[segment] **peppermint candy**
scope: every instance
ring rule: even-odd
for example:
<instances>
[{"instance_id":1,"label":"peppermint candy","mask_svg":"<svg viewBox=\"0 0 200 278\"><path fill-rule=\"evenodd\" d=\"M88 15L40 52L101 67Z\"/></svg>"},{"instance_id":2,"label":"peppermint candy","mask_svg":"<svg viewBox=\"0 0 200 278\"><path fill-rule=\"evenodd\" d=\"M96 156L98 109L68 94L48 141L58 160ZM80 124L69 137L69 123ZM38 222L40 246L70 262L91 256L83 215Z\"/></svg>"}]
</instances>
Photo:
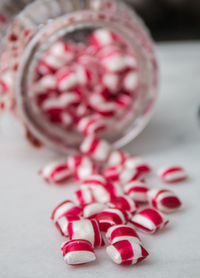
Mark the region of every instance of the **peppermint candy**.
<instances>
[{"instance_id":1,"label":"peppermint candy","mask_svg":"<svg viewBox=\"0 0 200 278\"><path fill-rule=\"evenodd\" d=\"M82 239L87 240L91 243L94 248L97 248L103 245L103 241L99 227L99 226L98 222L94 219L82 219L84 220L74 221L68 224L68 233L70 240L75 239Z\"/></svg>"},{"instance_id":2,"label":"peppermint candy","mask_svg":"<svg viewBox=\"0 0 200 278\"><path fill-rule=\"evenodd\" d=\"M157 173L160 178L166 183L174 183L183 181L187 179L188 177L185 171L182 167L178 166L170 166L168 167L161 167L158 171Z\"/></svg>"},{"instance_id":3,"label":"peppermint candy","mask_svg":"<svg viewBox=\"0 0 200 278\"><path fill-rule=\"evenodd\" d=\"M55 222L60 218L67 215L80 215L82 211L82 209L74 204L75 203L69 200L66 200L59 204L53 211L51 215L51 219Z\"/></svg>"},{"instance_id":4,"label":"peppermint candy","mask_svg":"<svg viewBox=\"0 0 200 278\"><path fill-rule=\"evenodd\" d=\"M135 242L135 240L130 239L128 240L122 240L114 243L106 248L106 251L109 257L117 264L127 265L131 264L135 264L143 260L149 255L148 253L141 244Z\"/></svg>"},{"instance_id":5,"label":"peppermint candy","mask_svg":"<svg viewBox=\"0 0 200 278\"><path fill-rule=\"evenodd\" d=\"M94 261L96 258L93 247L89 241L81 239L77 239L75 240L71 240L64 243L61 248L63 254L63 258L66 263L70 265L78 265L88 263Z\"/></svg>"},{"instance_id":6,"label":"peppermint candy","mask_svg":"<svg viewBox=\"0 0 200 278\"><path fill-rule=\"evenodd\" d=\"M147 208L137 213L132 217L131 222L135 227L141 231L148 233L154 233L159 230L161 229L168 224L169 221L158 211L152 208Z\"/></svg>"},{"instance_id":7,"label":"peppermint candy","mask_svg":"<svg viewBox=\"0 0 200 278\"><path fill-rule=\"evenodd\" d=\"M139 236L134 228L130 225L114 225L116 226L112 226L107 230L106 237L109 242L110 243L112 244L119 241L124 240L129 240L129 239L133 240L137 243L141 243L140 237Z\"/></svg>"},{"instance_id":8,"label":"peppermint candy","mask_svg":"<svg viewBox=\"0 0 200 278\"><path fill-rule=\"evenodd\" d=\"M154 189L149 190L148 195L149 203L156 209L164 213L168 213L172 212L176 210L181 207L181 202L180 200L171 190L161 189L154 188Z\"/></svg>"}]
</instances>

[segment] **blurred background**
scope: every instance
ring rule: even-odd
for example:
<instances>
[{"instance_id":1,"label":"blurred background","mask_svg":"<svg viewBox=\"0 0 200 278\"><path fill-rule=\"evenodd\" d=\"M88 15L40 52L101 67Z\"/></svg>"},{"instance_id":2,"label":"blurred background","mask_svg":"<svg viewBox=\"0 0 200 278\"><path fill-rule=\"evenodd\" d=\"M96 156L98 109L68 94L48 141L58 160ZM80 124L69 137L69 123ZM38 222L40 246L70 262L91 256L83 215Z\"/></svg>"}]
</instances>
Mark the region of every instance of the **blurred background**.
<instances>
[{"instance_id":1,"label":"blurred background","mask_svg":"<svg viewBox=\"0 0 200 278\"><path fill-rule=\"evenodd\" d=\"M124 0L124 2L127 2L135 8L138 13L143 19L151 31L153 38L157 41L167 41L171 40L175 41L180 40L195 40L200 39L200 0ZM3 5L9 13L13 15L18 11L22 9L24 5L33 1L34 0L0 0L0 11Z\"/></svg>"},{"instance_id":2,"label":"blurred background","mask_svg":"<svg viewBox=\"0 0 200 278\"><path fill-rule=\"evenodd\" d=\"M156 41L181 40L193 40L200 39L200 0L128 0L127 2L134 6L137 11L141 16L144 20L151 31L153 36Z\"/></svg>"}]
</instances>

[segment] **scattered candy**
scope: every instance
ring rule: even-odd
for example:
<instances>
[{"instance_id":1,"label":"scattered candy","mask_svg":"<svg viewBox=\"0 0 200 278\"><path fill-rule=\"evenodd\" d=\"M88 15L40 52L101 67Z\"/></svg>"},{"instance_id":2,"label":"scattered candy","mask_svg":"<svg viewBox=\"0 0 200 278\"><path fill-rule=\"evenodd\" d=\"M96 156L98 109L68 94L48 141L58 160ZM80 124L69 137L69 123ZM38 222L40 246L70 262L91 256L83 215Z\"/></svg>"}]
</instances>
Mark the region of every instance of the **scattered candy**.
<instances>
[{"instance_id":1,"label":"scattered candy","mask_svg":"<svg viewBox=\"0 0 200 278\"><path fill-rule=\"evenodd\" d=\"M57 219L57 222L56 220L55 224L58 230L61 234L63 236L68 236L68 225L70 222L77 221L81 219L81 217L77 215L64 215Z\"/></svg>"},{"instance_id":2,"label":"scattered candy","mask_svg":"<svg viewBox=\"0 0 200 278\"><path fill-rule=\"evenodd\" d=\"M159 212L156 210L152 208L147 208L137 213L132 217L131 222L136 227L140 230L144 232L150 233L154 233L159 230L161 229L168 224L169 221Z\"/></svg>"},{"instance_id":3,"label":"scattered candy","mask_svg":"<svg viewBox=\"0 0 200 278\"><path fill-rule=\"evenodd\" d=\"M164 213L168 213L172 212L176 210L181 206L181 202L180 200L172 191L164 189L159 189L155 188L148 191L148 198L151 205L156 209Z\"/></svg>"},{"instance_id":4,"label":"scattered candy","mask_svg":"<svg viewBox=\"0 0 200 278\"><path fill-rule=\"evenodd\" d=\"M135 240L130 239L128 240L124 240L116 242L106 248L106 251L110 258L117 264L123 264L127 265L131 264L135 264L143 260L149 255L147 251L145 250L141 244L135 242Z\"/></svg>"},{"instance_id":5,"label":"scattered candy","mask_svg":"<svg viewBox=\"0 0 200 278\"><path fill-rule=\"evenodd\" d=\"M80 215L82 211L82 209L74 204L72 201L68 200L66 200L59 204L53 211L51 215L51 219L55 222L60 218L63 216L68 215Z\"/></svg>"},{"instance_id":6,"label":"scattered candy","mask_svg":"<svg viewBox=\"0 0 200 278\"><path fill-rule=\"evenodd\" d=\"M66 263L70 265L76 265L88 263L94 261L96 258L93 247L89 241L81 239L77 239L75 240L71 240L63 244L63 245L61 248L61 249L63 253L63 258Z\"/></svg>"},{"instance_id":7,"label":"scattered candy","mask_svg":"<svg viewBox=\"0 0 200 278\"><path fill-rule=\"evenodd\" d=\"M68 167L65 161L61 160L62 161L56 161L52 162L47 165L42 169L39 172L39 174L43 177L46 182L53 183L62 183L68 181L72 176L72 172Z\"/></svg>"},{"instance_id":8,"label":"scattered candy","mask_svg":"<svg viewBox=\"0 0 200 278\"><path fill-rule=\"evenodd\" d=\"M112 244L119 241L123 240L127 240L132 239L130 240L135 240L136 243L141 243L141 241L136 231L132 226L128 225L114 225L116 226L111 226L107 231L106 236L107 240Z\"/></svg>"},{"instance_id":9,"label":"scattered candy","mask_svg":"<svg viewBox=\"0 0 200 278\"><path fill-rule=\"evenodd\" d=\"M86 137L85 138L80 147L81 152L84 154L86 154L92 157L94 160L102 162L107 160L109 154L111 149L110 150L110 146L108 142L102 139L99 139L93 136L94 135L90 135Z\"/></svg>"},{"instance_id":10,"label":"scattered candy","mask_svg":"<svg viewBox=\"0 0 200 278\"><path fill-rule=\"evenodd\" d=\"M73 239L82 239L87 240L91 243L94 248L98 248L98 247L102 246L103 241L99 227L99 226L98 222L94 219L82 219L84 220L74 221L68 224L68 233L70 240Z\"/></svg>"},{"instance_id":11,"label":"scattered candy","mask_svg":"<svg viewBox=\"0 0 200 278\"><path fill-rule=\"evenodd\" d=\"M125 224L126 222L126 216L124 212L120 210L115 208L111 209L112 208L109 208L105 209L96 216L97 221L98 219L100 229L102 232L106 232L111 226L121 224Z\"/></svg>"},{"instance_id":12,"label":"scattered candy","mask_svg":"<svg viewBox=\"0 0 200 278\"><path fill-rule=\"evenodd\" d=\"M171 166L169 167L163 167L158 170L158 175L164 182L169 183L174 183L186 180L187 179L187 175L185 171L182 167L176 166Z\"/></svg>"},{"instance_id":13,"label":"scattered candy","mask_svg":"<svg viewBox=\"0 0 200 278\"><path fill-rule=\"evenodd\" d=\"M87 205L83 208L83 216L84 218L88 218L91 219L96 217L98 213L99 213L105 209L106 207L106 205L102 203L101 203L93 202L95 203L91 203Z\"/></svg>"},{"instance_id":14,"label":"scattered candy","mask_svg":"<svg viewBox=\"0 0 200 278\"><path fill-rule=\"evenodd\" d=\"M147 192L148 194L149 189L146 185L146 184L140 181L135 181L128 183L124 186L124 190L125 194L126 194L131 197L134 201L139 202L146 202L148 201L148 197Z\"/></svg>"},{"instance_id":15,"label":"scattered candy","mask_svg":"<svg viewBox=\"0 0 200 278\"><path fill-rule=\"evenodd\" d=\"M109 204L108 205L109 207L114 208L119 208L117 209L128 211L132 213L136 212L136 211L138 208L138 206L133 199L132 199L128 196L124 196L126 195L122 196L121 196L113 198Z\"/></svg>"}]
</instances>

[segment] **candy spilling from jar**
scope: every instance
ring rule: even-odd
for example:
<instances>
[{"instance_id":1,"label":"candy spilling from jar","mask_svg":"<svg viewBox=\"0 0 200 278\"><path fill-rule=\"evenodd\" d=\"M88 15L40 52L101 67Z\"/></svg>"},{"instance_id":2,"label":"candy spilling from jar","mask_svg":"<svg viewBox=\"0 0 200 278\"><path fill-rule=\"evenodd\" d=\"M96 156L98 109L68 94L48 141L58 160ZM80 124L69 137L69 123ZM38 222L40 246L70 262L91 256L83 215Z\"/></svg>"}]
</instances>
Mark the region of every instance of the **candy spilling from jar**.
<instances>
[{"instance_id":1,"label":"candy spilling from jar","mask_svg":"<svg viewBox=\"0 0 200 278\"><path fill-rule=\"evenodd\" d=\"M36 107L46 118L49 122L62 128L62 129L84 135L91 134L111 134L116 130L122 130L122 126L126 125L130 118L130 113L134 117L137 107L137 102L139 83L139 71L137 58L124 39L114 32L108 29L97 29L89 34L85 43L78 43L68 39L56 41L42 56L37 65L37 71L36 78L29 96L34 102ZM123 125L119 124L123 121Z\"/></svg>"},{"instance_id":2,"label":"candy spilling from jar","mask_svg":"<svg viewBox=\"0 0 200 278\"><path fill-rule=\"evenodd\" d=\"M85 136L80 148L80 155L70 156L63 160L50 163L40 170L40 174L48 183L61 184L74 183L75 187L75 191L72 200L67 200L59 204L52 213L51 218L61 235L69 239L62 246L62 251L64 260L67 264L74 265L89 263L96 260L95 249L102 248L105 244L107 254L114 263L122 265L136 264L147 258L149 254L144 245L138 233L143 232L147 234L152 234L166 227L169 222L168 217L165 215L176 211L182 206L181 200L172 190L161 187L150 186L152 177L156 177L162 183L167 183L171 185L187 179L187 175L183 168L175 165L161 168L156 172L148 163L138 156L134 156L119 150L113 150L109 143L92 135Z\"/></svg>"}]
</instances>

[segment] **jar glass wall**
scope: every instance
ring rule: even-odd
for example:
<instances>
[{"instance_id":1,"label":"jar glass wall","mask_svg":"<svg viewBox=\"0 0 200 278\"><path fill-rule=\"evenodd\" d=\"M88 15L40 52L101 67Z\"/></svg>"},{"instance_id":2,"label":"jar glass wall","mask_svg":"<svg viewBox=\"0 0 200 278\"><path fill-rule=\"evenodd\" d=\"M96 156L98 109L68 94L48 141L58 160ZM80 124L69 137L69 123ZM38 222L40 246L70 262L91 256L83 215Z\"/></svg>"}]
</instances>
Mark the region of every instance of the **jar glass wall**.
<instances>
[{"instance_id":1,"label":"jar glass wall","mask_svg":"<svg viewBox=\"0 0 200 278\"><path fill-rule=\"evenodd\" d=\"M34 104L32 86L35 76L35 69L38 62L44 54L54 42L60 39L75 41L82 44L95 29L106 28L117 34L124 39L130 51L135 53L138 63L139 86L132 107L123 116L113 123L111 122L108 129L99 135L109 140L115 148L120 148L129 142L141 132L148 122L152 113L157 94L158 79L157 74L157 65L152 41L146 28L134 11L120 1L92 0L84 1L78 0L74 1L59 0L55 1L51 0L41 0L33 3L26 7L15 19L9 30L6 38L4 44L6 51L1 53L6 53L9 58L9 69L12 75L13 83L9 93L14 105L16 99L16 109L22 120L33 135L43 143L56 149L68 152L76 152L82 139L82 135L76 132L67 130L48 121L41 112ZM20 37L16 39L15 34Z\"/></svg>"}]
</instances>

